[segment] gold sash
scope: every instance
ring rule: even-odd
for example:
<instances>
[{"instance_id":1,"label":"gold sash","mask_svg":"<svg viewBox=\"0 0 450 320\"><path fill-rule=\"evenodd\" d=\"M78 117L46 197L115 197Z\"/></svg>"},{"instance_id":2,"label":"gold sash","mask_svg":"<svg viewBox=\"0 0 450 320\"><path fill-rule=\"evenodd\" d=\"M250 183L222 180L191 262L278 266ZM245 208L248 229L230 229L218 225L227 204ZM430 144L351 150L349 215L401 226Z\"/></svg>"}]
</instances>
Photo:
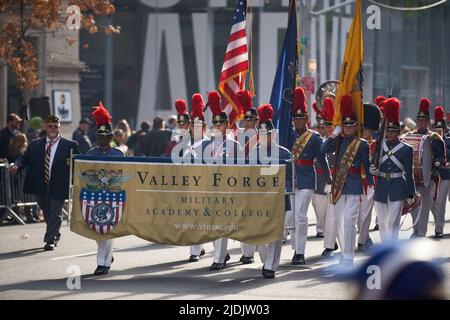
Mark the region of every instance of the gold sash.
<instances>
[{"instance_id":1,"label":"gold sash","mask_svg":"<svg viewBox=\"0 0 450 320\"><path fill-rule=\"evenodd\" d=\"M332 202L334 206L337 203L340 197L350 168L353 162L357 152L361 143L361 139L355 138L347 147L339 165L339 167L336 171L332 186Z\"/></svg>"},{"instance_id":2,"label":"gold sash","mask_svg":"<svg viewBox=\"0 0 450 320\"><path fill-rule=\"evenodd\" d=\"M294 157L295 161L299 159L307 144L312 137L313 136L313 132L308 130L307 131L298 137L292 149L292 153Z\"/></svg>"}]
</instances>

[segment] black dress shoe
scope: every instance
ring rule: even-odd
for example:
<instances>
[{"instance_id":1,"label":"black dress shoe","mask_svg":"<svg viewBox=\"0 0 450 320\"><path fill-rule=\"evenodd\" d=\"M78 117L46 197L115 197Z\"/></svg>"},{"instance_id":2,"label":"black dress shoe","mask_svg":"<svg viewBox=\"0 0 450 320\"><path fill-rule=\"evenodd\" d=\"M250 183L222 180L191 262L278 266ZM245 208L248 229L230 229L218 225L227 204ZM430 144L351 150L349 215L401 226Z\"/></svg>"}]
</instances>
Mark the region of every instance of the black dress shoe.
<instances>
[{"instance_id":1,"label":"black dress shoe","mask_svg":"<svg viewBox=\"0 0 450 320\"><path fill-rule=\"evenodd\" d=\"M319 231L316 235L316 238L324 238L324 233L320 232Z\"/></svg>"},{"instance_id":2,"label":"black dress shoe","mask_svg":"<svg viewBox=\"0 0 450 320\"><path fill-rule=\"evenodd\" d=\"M112 257L111 261L111 265L114 261L114 257Z\"/></svg>"},{"instance_id":3,"label":"black dress shoe","mask_svg":"<svg viewBox=\"0 0 450 320\"><path fill-rule=\"evenodd\" d=\"M54 242L49 242L44 246L44 250L46 251L50 251L54 250L56 246Z\"/></svg>"},{"instance_id":4,"label":"black dress shoe","mask_svg":"<svg viewBox=\"0 0 450 320\"><path fill-rule=\"evenodd\" d=\"M242 256L240 259L240 262L245 265L246 264L250 264L254 263L254 258L252 257L247 257L243 255Z\"/></svg>"},{"instance_id":5,"label":"black dress shoe","mask_svg":"<svg viewBox=\"0 0 450 320\"><path fill-rule=\"evenodd\" d=\"M333 249L325 248L321 255L323 257L328 257L332 255L334 251Z\"/></svg>"},{"instance_id":6,"label":"black dress shoe","mask_svg":"<svg viewBox=\"0 0 450 320\"><path fill-rule=\"evenodd\" d=\"M439 232L436 232L435 234L435 238L440 239L444 238L443 237L443 233Z\"/></svg>"},{"instance_id":7,"label":"black dress shoe","mask_svg":"<svg viewBox=\"0 0 450 320\"><path fill-rule=\"evenodd\" d=\"M230 255L227 253L225 257L225 259L223 265L225 268L227 261L229 261L231 259Z\"/></svg>"},{"instance_id":8,"label":"black dress shoe","mask_svg":"<svg viewBox=\"0 0 450 320\"><path fill-rule=\"evenodd\" d=\"M209 270L217 271L220 270L224 269L224 264L220 263L214 263L210 266Z\"/></svg>"},{"instance_id":9,"label":"black dress shoe","mask_svg":"<svg viewBox=\"0 0 450 320\"><path fill-rule=\"evenodd\" d=\"M93 275L97 276L104 275L108 274L108 272L110 268L105 266L102 266L98 265Z\"/></svg>"},{"instance_id":10,"label":"black dress shoe","mask_svg":"<svg viewBox=\"0 0 450 320\"><path fill-rule=\"evenodd\" d=\"M416 232L418 231L414 231L410 237L410 239L422 238L424 236L418 236L420 235Z\"/></svg>"},{"instance_id":11,"label":"black dress shoe","mask_svg":"<svg viewBox=\"0 0 450 320\"><path fill-rule=\"evenodd\" d=\"M270 270L266 269L263 266L262 273L263 277L266 279L274 279L275 277L275 271Z\"/></svg>"},{"instance_id":12,"label":"black dress shoe","mask_svg":"<svg viewBox=\"0 0 450 320\"><path fill-rule=\"evenodd\" d=\"M292 265L304 265L306 264L304 254L297 254L295 253L292 259Z\"/></svg>"},{"instance_id":13,"label":"black dress shoe","mask_svg":"<svg viewBox=\"0 0 450 320\"><path fill-rule=\"evenodd\" d=\"M205 251L203 248L200 253L200 257L201 256L205 255Z\"/></svg>"},{"instance_id":14,"label":"black dress shoe","mask_svg":"<svg viewBox=\"0 0 450 320\"><path fill-rule=\"evenodd\" d=\"M190 255L189 260L187 261L192 262L198 262L200 258L200 256L198 255Z\"/></svg>"},{"instance_id":15,"label":"black dress shoe","mask_svg":"<svg viewBox=\"0 0 450 320\"><path fill-rule=\"evenodd\" d=\"M361 252L367 251L367 250L371 248L374 244L371 238L368 238L366 242L363 244L358 243L358 246L356 251Z\"/></svg>"},{"instance_id":16,"label":"black dress shoe","mask_svg":"<svg viewBox=\"0 0 450 320\"><path fill-rule=\"evenodd\" d=\"M373 231L378 231L379 229L379 224L376 224L374 228L373 227Z\"/></svg>"}]
</instances>

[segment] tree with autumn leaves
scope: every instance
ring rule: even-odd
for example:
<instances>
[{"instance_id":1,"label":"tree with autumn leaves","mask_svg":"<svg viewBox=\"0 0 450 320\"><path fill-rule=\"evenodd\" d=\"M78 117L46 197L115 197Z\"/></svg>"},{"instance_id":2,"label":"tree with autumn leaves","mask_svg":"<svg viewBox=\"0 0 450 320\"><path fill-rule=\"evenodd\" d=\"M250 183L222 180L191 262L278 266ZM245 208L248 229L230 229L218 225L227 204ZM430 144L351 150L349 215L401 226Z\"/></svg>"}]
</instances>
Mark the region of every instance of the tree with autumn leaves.
<instances>
[{"instance_id":1,"label":"tree with autumn leaves","mask_svg":"<svg viewBox=\"0 0 450 320\"><path fill-rule=\"evenodd\" d=\"M31 91L40 83L37 74L37 63L38 59L36 50L31 41L33 36L43 33L52 33L67 27L67 17L66 10L68 6L75 5L79 7L81 15L80 18L80 28L87 30L89 33L94 34L101 30L109 34L120 32L120 27L106 26L101 27L97 25L95 19L97 16L110 15L115 12L115 7L112 0L0 0L0 59L6 62L12 71L17 77L17 86L21 93L26 89Z\"/></svg>"}]
</instances>

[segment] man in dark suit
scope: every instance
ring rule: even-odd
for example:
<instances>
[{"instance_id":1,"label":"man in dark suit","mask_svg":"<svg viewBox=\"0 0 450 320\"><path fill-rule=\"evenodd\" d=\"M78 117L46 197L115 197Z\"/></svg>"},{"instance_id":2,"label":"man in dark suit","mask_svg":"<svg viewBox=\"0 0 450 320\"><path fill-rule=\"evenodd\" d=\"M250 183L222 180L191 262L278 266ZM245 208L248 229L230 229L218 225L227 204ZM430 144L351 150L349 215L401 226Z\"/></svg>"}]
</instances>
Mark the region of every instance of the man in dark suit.
<instances>
[{"instance_id":1,"label":"man in dark suit","mask_svg":"<svg viewBox=\"0 0 450 320\"><path fill-rule=\"evenodd\" d=\"M62 220L62 208L69 194L70 160L70 155L71 151L75 154L79 153L78 143L60 136L60 122L57 116L50 115L46 120L45 125L46 137L32 141L27 151L23 156L19 157L15 164L10 168L13 175L28 166L28 170L24 185L24 192L30 194L36 195L38 203L43 212L47 228L44 240L46 243L44 250L54 250L60 238L59 232Z\"/></svg>"},{"instance_id":2,"label":"man in dark suit","mask_svg":"<svg viewBox=\"0 0 450 320\"><path fill-rule=\"evenodd\" d=\"M148 157L159 157L163 155L165 151L165 148L170 141L172 133L168 130L164 130L164 121L159 117L155 117L153 121L153 129L148 133L140 139L143 154Z\"/></svg>"}]
</instances>

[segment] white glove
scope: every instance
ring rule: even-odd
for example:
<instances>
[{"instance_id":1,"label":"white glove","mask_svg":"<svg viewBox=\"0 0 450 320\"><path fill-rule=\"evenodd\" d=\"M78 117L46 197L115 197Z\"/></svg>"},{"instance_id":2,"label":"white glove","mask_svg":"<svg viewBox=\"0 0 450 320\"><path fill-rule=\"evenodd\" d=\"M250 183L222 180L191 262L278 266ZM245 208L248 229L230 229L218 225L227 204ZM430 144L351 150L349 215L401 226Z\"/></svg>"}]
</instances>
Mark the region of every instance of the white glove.
<instances>
[{"instance_id":1,"label":"white glove","mask_svg":"<svg viewBox=\"0 0 450 320\"><path fill-rule=\"evenodd\" d=\"M324 190L325 193L327 194L331 193L332 185L330 184L326 184Z\"/></svg>"},{"instance_id":2,"label":"white glove","mask_svg":"<svg viewBox=\"0 0 450 320\"><path fill-rule=\"evenodd\" d=\"M407 198L406 200L409 206L410 205L411 206L414 202L414 198Z\"/></svg>"},{"instance_id":3,"label":"white glove","mask_svg":"<svg viewBox=\"0 0 450 320\"><path fill-rule=\"evenodd\" d=\"M334 130L332 135L335 137L336 137L342 132L342 128L341 126L337 126Z\"/></svg>"},{"instance_id":4,"label":"white glove","mask_svg":"<svg viewBox=\"0 0 450 320\"><path fill-rule=\"evenodd\" d=\"M380 170L373 164L371 164L369 170L370 174L374 176L379 176L380 172Z\"/></svg>"},{"instance_id":5,"label":"white glove","mask_svg":"<svg viewBox=\"0 0 450 320\"><path fill-rule=\"evenodd\" d=\"M369 186L367 190L367 199L370 200L374 195L374 188L373 186Z\"/></svg>"},{"instance_id":6,"label":"white glove","mask_svg":"<svg viewBox=\"0 0 450 320\"><path fill-rule=\"evenodd\" d=\"M438 161L435 162L435 167L438 168L441 166L440 162Z\"/></svg>"}]
</instances>

